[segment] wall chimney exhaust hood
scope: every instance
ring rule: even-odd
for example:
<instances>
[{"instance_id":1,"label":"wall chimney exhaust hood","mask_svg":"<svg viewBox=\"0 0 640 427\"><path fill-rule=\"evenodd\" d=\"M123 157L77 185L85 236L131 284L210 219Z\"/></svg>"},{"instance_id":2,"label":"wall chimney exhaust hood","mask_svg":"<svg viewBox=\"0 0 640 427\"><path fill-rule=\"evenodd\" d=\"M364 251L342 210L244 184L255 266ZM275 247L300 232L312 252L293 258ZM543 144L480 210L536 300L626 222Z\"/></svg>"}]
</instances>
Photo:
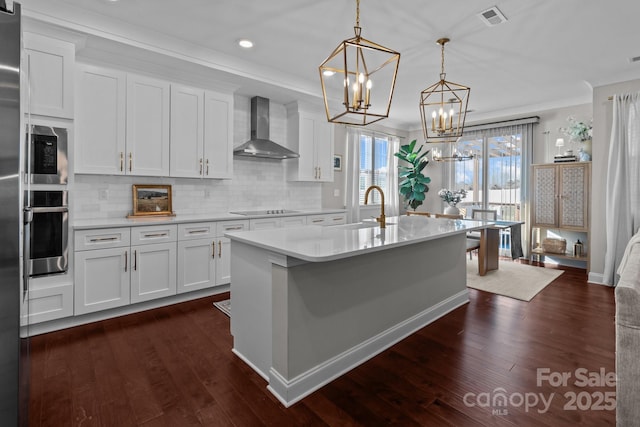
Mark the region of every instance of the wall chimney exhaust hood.
<instances>
[{"instance_id":1,"label":"wall chimney exhaust hood","mask_svg":"<svg viewBox=\"0 0 640 427\"><path fill-rule=\"evenodd\" d=\"M251 139L238 147L234 149L234 156L241 156L283 160L284 159L299 158L298 154L274 142L269 139L269 99L256 96L251 99Z\"/></svg>"}]
</instances>

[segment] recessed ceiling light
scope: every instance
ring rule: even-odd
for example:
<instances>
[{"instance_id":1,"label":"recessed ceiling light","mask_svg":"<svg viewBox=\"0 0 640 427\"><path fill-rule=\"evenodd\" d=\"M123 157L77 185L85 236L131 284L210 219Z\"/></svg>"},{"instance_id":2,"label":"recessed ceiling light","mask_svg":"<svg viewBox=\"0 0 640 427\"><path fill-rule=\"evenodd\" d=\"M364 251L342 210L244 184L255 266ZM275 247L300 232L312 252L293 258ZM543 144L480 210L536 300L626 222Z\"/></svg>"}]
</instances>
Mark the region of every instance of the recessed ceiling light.
<instances>
[{"instance_id":1,"label":"recessed ceiling light","mask_svg":"<svg viewBox=\"0 0 640 427\"><path fill-rule=\"evenodd\" d=\"M242 39L238 41L239 46L240 46L247 49L250 48L252 48L254 46L253 42L247 39Z\"/></svg>"}]
</instances>

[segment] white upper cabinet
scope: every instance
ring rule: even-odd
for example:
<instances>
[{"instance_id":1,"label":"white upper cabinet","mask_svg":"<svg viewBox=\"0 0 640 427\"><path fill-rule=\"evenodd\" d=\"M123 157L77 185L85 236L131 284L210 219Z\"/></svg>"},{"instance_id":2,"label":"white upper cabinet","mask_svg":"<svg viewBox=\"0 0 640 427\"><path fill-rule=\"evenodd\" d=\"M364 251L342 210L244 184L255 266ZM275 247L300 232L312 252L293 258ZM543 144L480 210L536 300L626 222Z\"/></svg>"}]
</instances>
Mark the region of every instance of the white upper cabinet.
<instances>
[{"instance_id":1,"label":"white upper cabinet","mask_svg":"<svg viewBox=\"0 0 640 427\"><path fill-rule=\"evenodd\" d=\"M87 65L77 65L77 75L76 102L78 106L75 123L76 135L76 155L75 172L80 173L120 175L169 176L169 83L151 78L129 74L110 69Z\"/></svg>"},{"instance_id":2,"label":"white upper cabinet","mask_svg":"<svg viewBox=\"0 0 640 427\"><path fill-rule=\"evenodd\" d=\"M78 65L76 70L77 78L76 96L75 145L75 173L114 174L125 174L125 160L126 148L125 141L126 73L104 68L85 65Z\"/></svg>"},{"instance_id":3,"label":"white upper cabinet","mask_svg":"<svg viewBox=\"0 0 640 427\"><path fill-rule=\"evenodd\" d=\"M232 167L233 163L233 111L234 107L232 95L218 93L210 91L205 91L205 99L204 142L205 176L211 178L218 178L231 179L233 171Z\"/></svg>"},{"instance_id":4,"label":"white upper cabinet","mask_svg":"<svg viewBox=\"0 0 640 427\"><path fill-rule=\"evenodd\" d=\"M170 174L174 177L231 178L232 174L232 152L233 100L232 96L190 87L177 85L171 85L171 160Z\"/></svg>"},{"instance_id":5,"label":"white upper cabinet","mask_svg":"<svg viewBox=\"0 0 640 427\"><path fill-rule=\"evenodd\" d=\"M27 113L63 118L73 119L73 91L75 52L75 46L71 43L33 33L26 32L23 34L24 48L23 62L22 66L28 85L27 90L23 91L23 100Z\"/></svg>"},{"instance_id":6,"label":"white upper cabinet","mask_svg":"<svg viewBox=\"0 0 640 427\"><path fill-rule=\"evenodd\" d=\"M127 74L126 142L127 148L126 161L127 173L132 175L155 176L168 176L169 172L170 110L170 86L168 82L137 75Z\"/></svg>"},{"instance_id":7,"label":"white upper cabinet","mask_svg":"<svg viewBox=\"0 0 640 427\"><path fill-rule=\"evenodd\" d=\"M334 150L333 131L333 125L326 120L326 116L319 112L304 108L298 103L287 104L288 146L301 156L297 159L287 160L288 179L294 181L333 182L333 154Z\"/></svg>"},{"instance_id":8,"label":"white upper cabinet","mask_svg":"<svg viewBox=\"0 0 640 427\"><path fill-rule=\"evenodd\" d=\"M204 132L204 94L202 90L178 85L171 85L171 112L170 175L176 177L202 177L204 172L203 136Z\"/></svg>"}]
</instances>

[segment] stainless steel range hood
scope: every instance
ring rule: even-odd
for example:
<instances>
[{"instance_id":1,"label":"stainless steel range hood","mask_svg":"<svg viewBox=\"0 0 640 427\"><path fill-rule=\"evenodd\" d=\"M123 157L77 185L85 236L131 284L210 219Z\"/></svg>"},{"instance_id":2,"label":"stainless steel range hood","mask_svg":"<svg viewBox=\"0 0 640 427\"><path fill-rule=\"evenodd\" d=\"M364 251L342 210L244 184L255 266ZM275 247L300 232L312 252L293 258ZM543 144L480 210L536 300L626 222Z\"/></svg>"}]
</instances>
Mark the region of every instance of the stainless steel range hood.
<instances>
[{"instance_id":1,"label":"stainless steel range hood","mask_svg":"<svg viewBox=\"0 0 640 427\"><path fill-rule=\"evenodd\" d=\"M269 99L256 96L251 99L251 139L233 150L235 156L254 157L283 160L281 159L299 158L298 154L274 142L269 139Z\"/></svg>"}]
</instances>

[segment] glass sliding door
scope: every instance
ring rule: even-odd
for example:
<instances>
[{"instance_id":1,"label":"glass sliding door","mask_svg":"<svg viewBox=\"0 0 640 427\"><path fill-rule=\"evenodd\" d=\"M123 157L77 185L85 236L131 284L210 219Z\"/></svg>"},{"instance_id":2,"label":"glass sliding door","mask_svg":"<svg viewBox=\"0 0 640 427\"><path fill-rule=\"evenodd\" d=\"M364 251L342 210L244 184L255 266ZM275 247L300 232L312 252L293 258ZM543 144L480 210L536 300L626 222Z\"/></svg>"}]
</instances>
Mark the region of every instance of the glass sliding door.
<instances>
[{"instance_id":1,"label":"glass sliding door","mask_svg":"<svg viewBox=\"0 0 640 427\"><path fill-rule=\"evenodd\" d=\"M444 180L451 188L458 189L464 188L468 192L467 196L459 206L466 217L471 218L473 209L485 209L496 210L497 220L520 221L525 223L522 235L523 244L527 239L528 219L528 170L531 164L533 125L537 121L500 127L484 126L477 130L465 131L463 137L454 145L457 152L473 154L474 158L470 160L451 162ZM501 248L504 255L510 251L510 237L507 232L502 235Z\"/></svg>"}]
</instances>

